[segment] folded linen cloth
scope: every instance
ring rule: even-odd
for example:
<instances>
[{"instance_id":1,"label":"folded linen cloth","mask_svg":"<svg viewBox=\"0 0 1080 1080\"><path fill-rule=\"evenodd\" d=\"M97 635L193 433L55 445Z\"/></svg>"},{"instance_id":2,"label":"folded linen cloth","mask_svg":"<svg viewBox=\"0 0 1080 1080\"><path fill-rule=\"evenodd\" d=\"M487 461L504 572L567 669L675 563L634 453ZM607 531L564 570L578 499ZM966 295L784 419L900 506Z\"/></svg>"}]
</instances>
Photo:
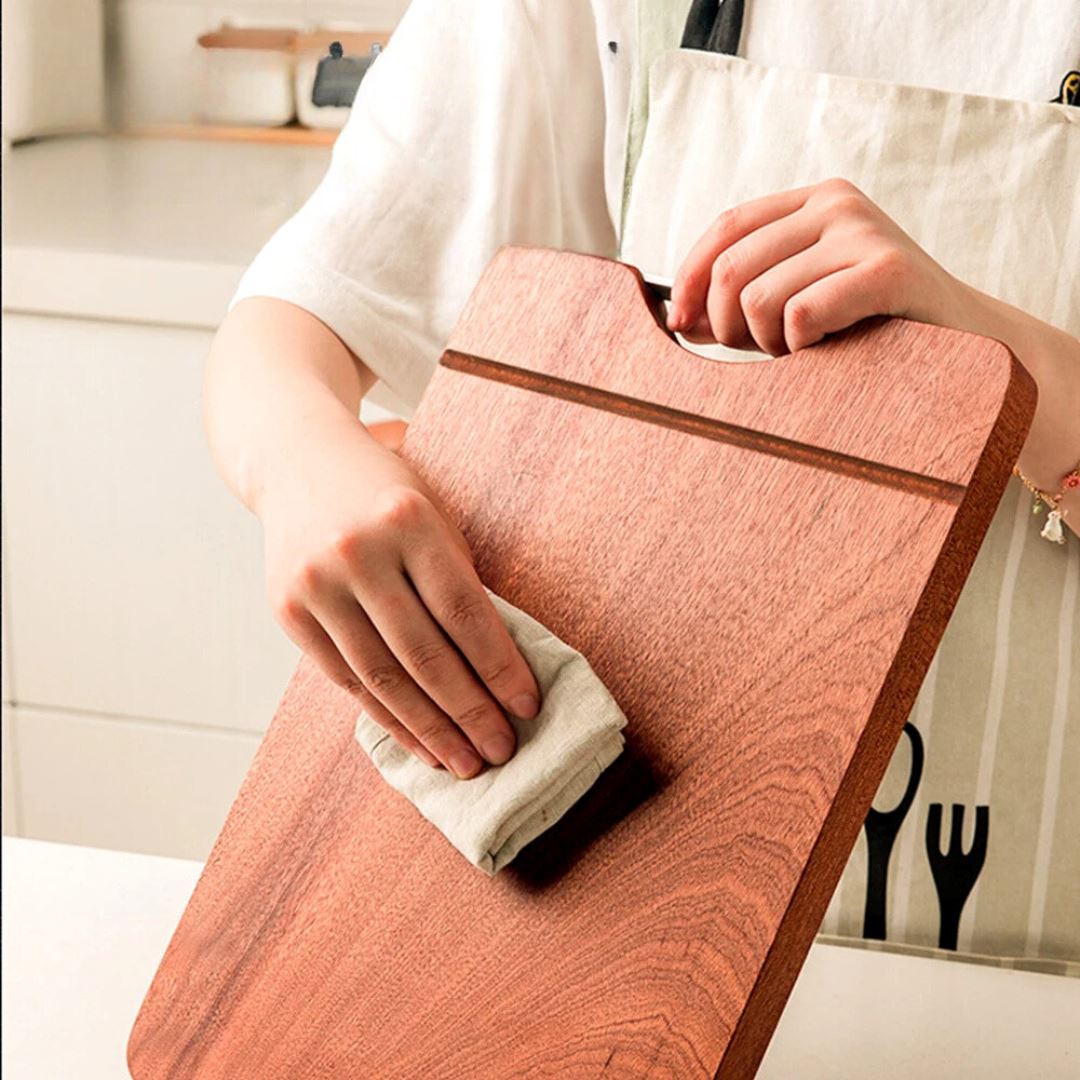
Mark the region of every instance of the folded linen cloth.
<instances>
[{"instance_id":1,"label":"folded linen cloth","mask_svg":"<svg viewBox=\"0 0 1080 1080\"><path fill-rule=\"evenodd\" d=\"M625 715L583 655L522 610L487 588L489 597L534 674L541 692L541 708L536 717L524 721L503 710L517 734L517 748L512 759L499 766L488 765L472 779L459 779L446 769L435 769L416 758L363 710L356 723L356 738L386 781L410 800L469 861L491 876L512 860L522 848L556 822L594 783L602 771L618 757L624 746Z\"/></svg>"}]
</instances>

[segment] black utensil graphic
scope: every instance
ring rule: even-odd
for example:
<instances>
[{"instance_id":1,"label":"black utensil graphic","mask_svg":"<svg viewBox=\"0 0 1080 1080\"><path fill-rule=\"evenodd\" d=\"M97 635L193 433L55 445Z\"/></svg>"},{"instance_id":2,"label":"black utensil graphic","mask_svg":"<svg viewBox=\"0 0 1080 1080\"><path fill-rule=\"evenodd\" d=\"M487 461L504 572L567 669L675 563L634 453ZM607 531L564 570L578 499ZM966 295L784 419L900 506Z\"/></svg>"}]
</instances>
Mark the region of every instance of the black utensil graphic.
<instances>
[{"instance_id":1,"label":"black utensil graphic","mask_svg":"<svg viewBox=\"0 0 1080 1080\"><path fill-rule=\"evenodd\" d=\"M958 929L963 909L985 862L988 842L989 822L989 805L976 806L976 824L971 849L967 852L962 851L962 832L965 807L959 804L953 804L949 845L947 852L943 853L940 848L943 805L935 802L929 806L926 833L926 849L938 896L941 915L939 947L953 950L957 949Z\"/></svg>"},{"instance_id":2,"label":"black utensil graphic","mask_svg":"<svg viewBox=\"0 0 1080 1080\"><path fill-rule=\"evenodd\" d=\"M906 723L903 730L911 745L911 764L907 786L896 807L888 811L879 811L871 807L864 823L868 847L868 872L863 933L864 938L884 940L886 936L886 915L888 868L895 840L914 800L924 767L924 746L920 733L911 723Z\"/></svg>"}]
</instances>

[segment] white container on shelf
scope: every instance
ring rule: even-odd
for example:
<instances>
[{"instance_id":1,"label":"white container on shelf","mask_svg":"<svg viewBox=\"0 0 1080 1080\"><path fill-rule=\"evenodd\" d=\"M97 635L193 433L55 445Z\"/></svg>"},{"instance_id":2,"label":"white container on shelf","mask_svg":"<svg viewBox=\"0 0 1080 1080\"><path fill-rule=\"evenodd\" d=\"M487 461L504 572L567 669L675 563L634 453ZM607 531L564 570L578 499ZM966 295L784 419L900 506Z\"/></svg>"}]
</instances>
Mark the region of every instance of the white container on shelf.
<instances>
[{"instance_id":1,"label":"white container on shelf","mask_svg":"<svg viewBox=\"0 0 1080 1080\"><path fill-rule=\"evenodd\" d=\"M290 123L296 117L296 102L294 90L294 70L297 56L292 48L299 33L294 29L226 26L220 30L199 36L198 43L203 47L204 63L202 89L198 119L203 123L233 126L273 127Z\"/></svg>"}]
</instances>

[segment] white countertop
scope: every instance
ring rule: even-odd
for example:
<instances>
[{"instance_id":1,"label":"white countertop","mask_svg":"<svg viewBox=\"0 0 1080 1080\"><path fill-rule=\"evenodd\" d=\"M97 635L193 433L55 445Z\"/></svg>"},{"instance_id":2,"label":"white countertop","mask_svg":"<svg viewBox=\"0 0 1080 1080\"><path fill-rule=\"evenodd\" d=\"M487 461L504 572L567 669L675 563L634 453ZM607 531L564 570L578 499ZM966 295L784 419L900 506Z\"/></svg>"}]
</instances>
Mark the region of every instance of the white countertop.
<instances>
[{"instance_id":1,"label":"white countertop","mask_svg":"<svg viewBox=\"0 0 1080 1080\"><path fill-rule=\"evenodd\" d=\"M328 168L330 147L104 135L74 135L21 144L3 152L3 206L4 310L10 310L216 328L245 267L272 232L304 202Z\"/></svg>"},{"instance_id":2,"label":"white countertop","mask_svg":"<svg viewBox=\"0 0 1080 1080\"><path fill-rule=\"evenodd\" d=\"M107 1080L127 1076L124 1048L138 1008L202 868L199 863L5 837L3 844L3 1018L2 1069L5 1080ZM1076 1036L1080 1007L1080 980L820 944L814 945L759 1073L761 1080L997 1080L1063 1080L1080 1076L1080 1041Z\"/></svg>"},{"instance_id":3,"label":"white countertop","mask_svg":"<svg viewBox=\"0 0 1080 1080\"><path fill-rule=\"evenodd\" d=\"M42 315L90 318L216 330L245 268L272 233L302 205L323 177L330 162L331 147L211 140L86 134L45 139L9 147L3 153L3 311ZM403 414L381 382L363 400L361 418L369 424Z\"/></svg>"}]
</instances>

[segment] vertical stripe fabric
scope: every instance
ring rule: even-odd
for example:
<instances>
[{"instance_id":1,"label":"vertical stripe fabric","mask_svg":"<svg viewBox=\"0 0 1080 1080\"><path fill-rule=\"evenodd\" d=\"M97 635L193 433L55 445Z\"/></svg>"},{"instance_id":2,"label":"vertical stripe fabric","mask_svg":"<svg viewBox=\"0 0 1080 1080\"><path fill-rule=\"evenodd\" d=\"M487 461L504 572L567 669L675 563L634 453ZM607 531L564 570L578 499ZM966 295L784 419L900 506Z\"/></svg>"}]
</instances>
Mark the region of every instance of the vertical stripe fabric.
<instances>
[{"instance_id":1,"label":"vertical stripe fabric","mask_svg":"<svg viewBox=\"0 0 1080 1080\"><path fill-rule=\"evenodd\" d=\"M632 97L620 257L650 274L671 278L699 235L724 209L762 195L839 176L850 178L947 269L961 279L1074 334L1080 334L1080 109L1044 101L1020 101L756 64L748 59L677 47L688 5L639 4L638 69ZM888 867L885 942L863 941L868 856L865 833L861 835L821 927L833 939L1080 975L1080 679L1074 670L1080 649L1080 539L1068 531L1065 546L1043 541L1028 492L1010 481L909 718L925 749L925 764L912 807L900 827ZM941 892L931 867L955 883L970 868L979 807L987 807L986 857L961 910ZM874 804L884 811L896 805L908 781L913 754L903 738ZM703 356L722 362L784 362L719 347L689 346ZM960 850L948 850L954 814L963 813ZM942 949L943 927L953 922L957 948Z\"/></svg>"}]
</instances>

